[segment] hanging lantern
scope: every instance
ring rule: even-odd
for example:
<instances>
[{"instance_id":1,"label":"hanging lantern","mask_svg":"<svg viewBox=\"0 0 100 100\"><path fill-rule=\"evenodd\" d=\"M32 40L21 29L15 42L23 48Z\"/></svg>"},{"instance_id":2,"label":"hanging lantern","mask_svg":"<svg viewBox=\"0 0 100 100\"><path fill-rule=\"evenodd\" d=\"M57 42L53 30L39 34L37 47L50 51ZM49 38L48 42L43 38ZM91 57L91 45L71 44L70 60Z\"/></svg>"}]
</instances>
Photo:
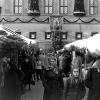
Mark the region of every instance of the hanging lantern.
<instances>
[{"instance_id":1,"label":"hanging lantern","mask_svg":"<svg viewBox=\"0 0 100 100\"><path fill-rule=\"evenodd\" d=\"M40 15L39 7L39 3L38 0L29 0L29 6L28 15L36 16Z\"/></svg>"},{"instance_id":2,"label":"hanging lantern","mask_svg":"<svg viewBox=\"0 0 100 100\"><path fill-rule=\"evenodd\" d=\"M85 16L86 12L85 14L84 4L84 0L75 0L74 7L74 13L73 11L74 16Z\"/></svg>"}]
</instances>

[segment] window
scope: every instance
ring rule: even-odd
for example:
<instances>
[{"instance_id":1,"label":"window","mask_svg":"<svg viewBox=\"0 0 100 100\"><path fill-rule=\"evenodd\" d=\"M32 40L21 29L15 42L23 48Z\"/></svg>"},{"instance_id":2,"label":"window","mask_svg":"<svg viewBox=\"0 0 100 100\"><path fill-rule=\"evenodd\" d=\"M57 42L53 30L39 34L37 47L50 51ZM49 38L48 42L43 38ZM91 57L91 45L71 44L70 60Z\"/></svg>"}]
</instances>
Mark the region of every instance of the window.
<instances>
[{"instance_id":1,"label":"window","mask_svg":"<svg viewBox=\"0 0 100 100\"><path fill-rule=\"evenodd\" d=\"M36 32L30 32L29 37L31 39L36 39Z\"/></svg>"},{"instance_id":2,"label":"window","mask_svg":"<svg viewBox=\"0 0 100 100\"><path fill-rule=\"evenodd\" d=\"M22 0L14 0L14 13L17 14L22 14Z\"/></svg>"},{"instance_id":3,"label":"window","mask_svg":"<svg viewBox=\"0 0 100 100\"><path fill-rule=\"evenodd\" d=\"M45 39L50 39L51 37L51 32L45 32Z\"/></svg>"},{"instance_id":4,"label":"window","mask_svg":"<svg viewBox=\"0 0 100 100\"><path fill-rule=\"evenodd\" d=\"M1 15L1 11L2 7L0 7L0 13Z\"/></svg>"},{"instance_id":5,"label":"window","mask_svg":"<svg viewBox=\"0 0 100 100\"><path fill-rule=\"evenodd\" d=\"M62 32L62 39L67 39L67 32Z\"/></svg>"},{"instance_id":6,"label":"window","mask_svg":"<svg viewBox=\"0 0 100 100\"><path fill-rule=\"evenodd\" d=\"M98 34L98 32L91 32L91 36Z\"/></svg>"},{"instance_id":7,"label":"window","mask_svg":"<svg viewBox=\"0 0 100 100\"><path fill-rule=\"evenodd\" d=\"M21 35L21 32L15 32L17 33Z\"/></svg>"},{"instance_id":8,"label":"window","mask_svg":"<svg viewBox=\"0 0 100 100\"><path fill-rule=\"evenodd\" d=\"M76 32L76 40L82 39L82 32Z\"/></svg>"},{"instance_id":9,"label":"window","mask_svg":"<svg viewBox=\"0 0 100 100\"><path fill-rule=\"evenodd\" d=\"M89 11L90 15L97 15L98 13L98 4L97 0L90 0L89 3Z\"/></svg>"},{"instance_id":10,"label":"window","mask_svg":"<svg viewBox=\"0 0 100 100\"><path fill-rule=\"evenodd\" d=\"M45 1L44 4L44 10L45 14L52 14L53 12L53 0L43 0Z\"/></svg>"},{"instance_id":11,"label":"window","mask_svg":"<svg viewBox=\"0 0 100 100\"><path fill-rule=\"evenodd\" d=\"M68 0L60 0L60 14L68 14Z\"/></svg>"}]
</instances>

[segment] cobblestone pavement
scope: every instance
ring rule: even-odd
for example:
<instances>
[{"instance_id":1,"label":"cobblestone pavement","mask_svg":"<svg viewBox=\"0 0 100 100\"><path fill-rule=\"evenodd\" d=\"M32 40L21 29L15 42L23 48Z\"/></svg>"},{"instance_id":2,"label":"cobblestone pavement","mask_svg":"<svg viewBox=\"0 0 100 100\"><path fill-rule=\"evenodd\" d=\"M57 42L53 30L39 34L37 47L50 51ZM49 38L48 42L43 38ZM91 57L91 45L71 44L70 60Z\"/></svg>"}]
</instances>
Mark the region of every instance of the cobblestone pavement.
<instances>
[{"instance_id":1,"label":"cobblestone pavement","mask_svg":"<svg viewBox=\"0 0 100 100\"><path fill-rule=\"evenodd\" d=\"M28 89L24 95L22 95L21 100L43 100L43 93L44 89L42 85L41 81L38 82L37 81L35 86L31 86L31 91L28 91ZM86 99L87 97L87 92L86 95L83 100L88 100ZM26 88L28 88L27 86ZM87 91L88 91L88 90L87 89Z\"/></svg>"},{"instance_id":2,"label":"cobblestone pavement","mask_svg":"<svg viewBox=\"0 0 100 100\"><path fill-rule=\"evenodd\" d=\"M41 81L38 82L37 81L35 86L31 86L31 90L29 92L28 89L24 95L22 95L21 100L43 100L43 91L44 91ZM27 88L27 87L26 86L26 88Z\"/></svg>"}]
</instances>

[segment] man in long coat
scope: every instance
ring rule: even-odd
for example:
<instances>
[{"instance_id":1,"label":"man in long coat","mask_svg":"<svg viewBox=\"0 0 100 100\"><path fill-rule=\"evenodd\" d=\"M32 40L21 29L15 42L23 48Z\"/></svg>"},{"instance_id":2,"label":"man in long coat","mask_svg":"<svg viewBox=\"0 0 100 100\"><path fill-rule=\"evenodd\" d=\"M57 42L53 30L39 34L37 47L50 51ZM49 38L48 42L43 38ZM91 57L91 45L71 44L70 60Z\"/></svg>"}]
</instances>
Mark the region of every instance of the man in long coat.
<instances>
[{"instance_id":1,"label":"man in long coat","mask_svg":"<svg viewBox=\"0 0 100 100\"><path fill-rule=\"evenodd\" d=\"M63 94L63 88L64 86L63 81L62 74L61 70L57 68L55 71L53 69L45 70L44 71L43 75L43 79L44 93L43 100L62 100Z\"/></svg>"},{"instance_id":2,"label":"man in long coat","mask_svg":"<svg viewBox=\"0 0 100 100\"><path fill-rule=\"evenodd\" d=\"M9 63L10 69L7 69L5 73L4 82L4 86L2 88L1 94L2 96L0 100L20 100L21 94L22 94L21 87L21 82L20 78L21 78L20 74L20 70L14 65L14 62L13 64L11 60Z\"/></svg>"},{"instance_id":3,"label":"man in long coat","mask_svg":"<svg viewBox=\"0 0 100 100\"><path fill-rule=\"evenodd\" d=\"M98 60L93 64L93 68L91 68L88 72L85 82L85 85L89 88L88 99L86 100L100 100L100 60Z\"/></svg>"}]
</instances>

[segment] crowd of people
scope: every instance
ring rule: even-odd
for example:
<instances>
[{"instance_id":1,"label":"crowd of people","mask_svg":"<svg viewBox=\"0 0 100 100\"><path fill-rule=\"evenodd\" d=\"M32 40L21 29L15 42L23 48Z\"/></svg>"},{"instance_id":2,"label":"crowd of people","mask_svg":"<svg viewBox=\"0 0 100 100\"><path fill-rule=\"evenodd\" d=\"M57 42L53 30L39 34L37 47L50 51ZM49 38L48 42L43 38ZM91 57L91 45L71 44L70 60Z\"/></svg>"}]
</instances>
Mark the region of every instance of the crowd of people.
<instances>
[{"instance_id":1,"label":"crowd of people","mask_svg":"<svg viewBox=\"0 0 100 100\"><path fill-rule=\"evenodd\" d=\"M41 80L44 88L44 91L43 100L81 100L85 97L87 89L88 88L89 90L87 96L87 100L99 100L100 96L99 93L100 95L100 61L99 59L94 61L86 66L84 66L83 62L80 56L77 56L76 59L72 65L72 55L70 52L58 53L58 54L54 52L52 53L45 54L44 52L40 52L40 53L37 58L36 56L30 57L24 56L23 59L20 55L19 63L17 67L13 60L13 59L5 57L1 59L0 64L0 100L20 100L21 96L21 95L25 93L25 88L28 83L29 85L29 90L31 90L31 84L34 85L35 85L35 81L37 81Z\"/></svg>"},{"instance_id":2,"label":"crowd of people","mask_svg":"<svg viewBox=\"0 0 100 100\"><path fill-rule=\"evenodd\" d=\"M60 54L58 57L58 65L55 60L51 60L51 65L44 69L43 74L43 79L44 93L43 100L83 100L86 95L87 95L87 100L99 100L100 98L100 79L100 59L95 59L97 60L92 61L86 66L84 65L82 60L80 56L77 56L74 62L74 64L72 64L72 59L70 53L67 52L66 54ZM88 94L87 92L88 89ZM64 79L65 77L65 81Z\"/></svg>"}]
</instances>

